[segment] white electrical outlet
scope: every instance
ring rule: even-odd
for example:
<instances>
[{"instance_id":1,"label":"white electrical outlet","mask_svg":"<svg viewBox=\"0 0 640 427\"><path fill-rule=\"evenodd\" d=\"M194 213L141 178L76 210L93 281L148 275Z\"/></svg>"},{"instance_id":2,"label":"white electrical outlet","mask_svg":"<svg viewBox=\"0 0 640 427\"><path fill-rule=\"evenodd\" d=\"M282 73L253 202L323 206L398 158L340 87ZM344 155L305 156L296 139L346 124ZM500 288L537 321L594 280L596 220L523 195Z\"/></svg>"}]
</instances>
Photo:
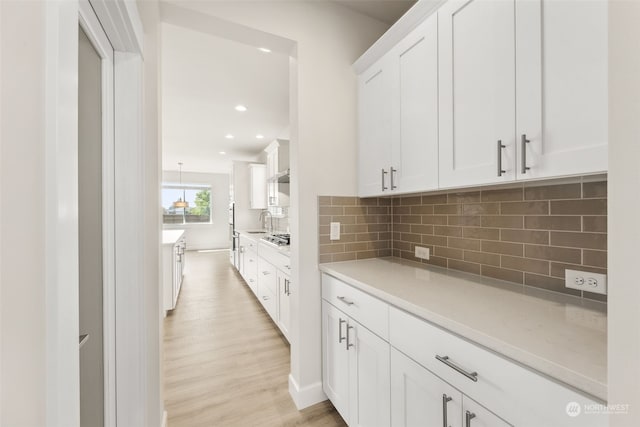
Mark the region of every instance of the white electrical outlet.
<instances>
[{"instance_id":1,"label":"white electrical outlet","mask_svg":"<svg viewBox=\"0 0 640 427\"><path fill-rule=\"evenodd\" d=\"M340 240L340 222L331 222L330 225L330 240Z\"/></svg>"},{"instance_id":2,"label":"white electrical outlet","mask_svg":"<svg viewBox=\"0 0 640 427\"><path fill-rule=\"evenodd\" d=\"M585 291L607 295L607 275L602 274L566 269L565 272L565 287Z\"/></svg>"},{"instance_id":3,"label":"white electrical outlet","mask_svg":"<svg viewBox=\"0 0 640 427\"><path fill-rule=\"evenodd\" d=\"M429 248L417 246L415 248L415 257L418 258L429 260L430 256L430 252Z\"/></svg>"}]
</instances>

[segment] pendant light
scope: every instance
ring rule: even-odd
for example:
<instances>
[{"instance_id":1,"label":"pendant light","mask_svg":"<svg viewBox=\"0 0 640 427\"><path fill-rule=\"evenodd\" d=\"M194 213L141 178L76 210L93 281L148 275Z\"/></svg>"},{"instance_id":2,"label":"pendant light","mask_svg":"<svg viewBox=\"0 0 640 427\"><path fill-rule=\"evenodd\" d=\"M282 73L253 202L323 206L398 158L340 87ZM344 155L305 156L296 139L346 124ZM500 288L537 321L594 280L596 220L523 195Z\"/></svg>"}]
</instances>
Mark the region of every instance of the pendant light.
<instances>
[{"instance_id":1,"label":"pendant light","mask_svg":"<svg viewBox=\"0 0 640 427\"><path fill-rule=\"evenodd\" d=\"M174 202L173 205L174 208L188 208L189 206L188 202L186 200L184 187L182 187L182 167L183 163L179 161L178 166L179 164L180 181L180 185L183 189L183 197Z\"/></svg>"}]
</instances>

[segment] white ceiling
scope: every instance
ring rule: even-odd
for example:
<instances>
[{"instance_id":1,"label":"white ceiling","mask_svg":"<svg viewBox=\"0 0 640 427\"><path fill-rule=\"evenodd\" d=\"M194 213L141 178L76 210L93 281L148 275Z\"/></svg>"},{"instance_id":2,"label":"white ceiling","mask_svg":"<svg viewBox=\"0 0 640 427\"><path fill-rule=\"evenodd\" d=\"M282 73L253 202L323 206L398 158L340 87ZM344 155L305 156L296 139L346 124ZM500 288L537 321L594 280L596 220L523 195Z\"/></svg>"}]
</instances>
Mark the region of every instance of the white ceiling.
<instances>
[{"instance_id":1,"label":"white ceiling","mask_svg":"<svg viewBox=\"0 0 640 427\"><path fill-rule=\"evenodd\" d=\"M332 0L335 2L362 14L386 23L390 25L394 23L410 8L416 3L416 0Z\"/></svg>"},{"instance_id":2,"label":"white ceiling","mask_svg":"<svg viewBox=\"0 0 640 427\"><path fill-rule=\"evenodd\" d=\"M266 145L276 138L289 139L289 97L288 55L275 51L265 54L254 46L214 35L207 29L194 30L164 22L162 26L161 69L163 170L178 170L177 162L184 162L183 171L218 173L227 173L231 171L232 160L256 161ZM414 4L415 0L330 0L345 7L391 25ZM233 108L240 103L248 107L248 111L240 113ZM164 14L174 16L176 10L170 10ZM225 139L226 134L234 134L234 139ZM256 139L256 134L265 135L263 140Z\"/></svg>"},{"instance_id":3,"label":"white ceiling","mask_svg":"<svg viewBox=\"0 0 640 427\"><path fill-rule=\"evenodd\" d=\"M254 161L268 143L276 138L288 138L289 111L288 106L289 82L288 71L289 57L280 53L263 53L255 47L169 24L162 23L162 110L163 170L178 170L177 162L183 162L185 171L220 173L230 172L232 159ZM245 105L248 109L245 113L237 112L234 107L239 104ZM225 139L226 134L234 134L234 139ZM263 140L256 139L256 134L265 135Z\"/></svg>"}]
</instances>

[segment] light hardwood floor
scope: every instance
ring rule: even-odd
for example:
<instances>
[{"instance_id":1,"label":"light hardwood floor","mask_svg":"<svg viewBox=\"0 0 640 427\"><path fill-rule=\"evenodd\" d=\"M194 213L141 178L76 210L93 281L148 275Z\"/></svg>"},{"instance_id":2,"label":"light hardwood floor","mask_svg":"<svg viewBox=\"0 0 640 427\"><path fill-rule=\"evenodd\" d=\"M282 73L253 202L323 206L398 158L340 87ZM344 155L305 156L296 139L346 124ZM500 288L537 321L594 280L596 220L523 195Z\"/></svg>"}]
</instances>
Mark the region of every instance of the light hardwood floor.
<instances>
[{"instance_id":1,"label":"light hardwood floor","mask_svg":"<svg viewBox=\"0 0 640 427\"><path fill-rule=\"evenodd\" d=\"M346 426L333 406L327 401L302 411L297 410L288 393L289 345L238 274L229 264L227 251L206 253L188 252L184 280L177 308L164 319L164 393L169 427L229 426Z\"/></svg>"}]
</instances>

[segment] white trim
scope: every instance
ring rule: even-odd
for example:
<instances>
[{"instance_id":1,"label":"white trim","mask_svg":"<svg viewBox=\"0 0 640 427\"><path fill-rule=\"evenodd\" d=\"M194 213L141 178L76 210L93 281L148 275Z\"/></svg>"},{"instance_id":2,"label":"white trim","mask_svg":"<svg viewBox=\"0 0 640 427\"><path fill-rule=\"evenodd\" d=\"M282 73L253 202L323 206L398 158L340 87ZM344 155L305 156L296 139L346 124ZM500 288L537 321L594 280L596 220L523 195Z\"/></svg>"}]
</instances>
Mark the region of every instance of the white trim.
<instances>
[{"instance_id":1,"label":"white trim","mask_svg":"<svg viewBox=\"0 0 640 427\"><path fill-rule=\"evenodd\" d=\"M167 421L168 423L168 414L166 410L164 410L162 416L162 420L161 427L166 427L168 426Z\"/></svg>"},{"instance_id":2,"label":"white trim","mask_svg":"<svg viewBox=\"0 0 640 427\"><path fill-rule=\"evenodd\" d=\"M78 101L77 85L78 63L78 6L77 1L46 1L45 99L45 120L46 228L46 331L46 425L76 427L80 425L78 327L78 195L77 182L78 166L77 123Z\"/></svg>"},{"instance_id":3,"label":"white trim","mask_svg":"<svg viewBox=\"0 0 640 427\"><path fill-rule=\"evenodd\" d=\"M105 31L115 51L123 52L142 53L143 49L143 29L137 7L136 2L123 0L89 0Z\"/></svg>"},{"instance_id":4,"label":"white trim","mask_svg":"<svg viewBox=\"0 0 640 427\"><path fill-rule=\"evenodd\" d=\"M92 7L88 0L79 0L79 23L102 59L102 165L102 209L103 263L103 321L104 377L104 427L116 427L116 366L115 349L116 345L115 328L115 265L114 240L115 220L113 208L114 204L114 101L114 51Z\"/></svg>"},{"instance_id":5,"label":"white trim","mask_svg":"<svg viewBox=\"0 0 640 427\"><path fill-rule=\"evenodd\" d=\"M313 405L319 403L328 399L322 388L322 382L316 382L301 389L291 374L289 374L289 392L298 410L304 409Z\"/></svg>"},{"instance_id":6,"label":"white trim","mask_svg":"<svg viewBox=\"0 0 640 427\"><path fill-rule=\"evenodd\" d=\"M146 348L143 258L144 244L144 219L142 215L144 197L143 176L142 101L142 57L134 53L115 52L115 188L115 225L116 285L116 358L118 362L116 374L117 394L117 426L146 426ZM141 213L135 216L131 212Z\"/></svg>"},{"instance_id":7,"label":"white trim","mask_svg":"<svg viewBox=\"0 0 640 427\"><path fill-rule=\"evenodd\" d=\"M354 62L353 67L357 75L360 74L366 70L406 36L415 28L433 13L437 13L437 10L446 0L430 0L428 1L419 1L394 24L359 58Z\"/></svg>"}]
</instances>

